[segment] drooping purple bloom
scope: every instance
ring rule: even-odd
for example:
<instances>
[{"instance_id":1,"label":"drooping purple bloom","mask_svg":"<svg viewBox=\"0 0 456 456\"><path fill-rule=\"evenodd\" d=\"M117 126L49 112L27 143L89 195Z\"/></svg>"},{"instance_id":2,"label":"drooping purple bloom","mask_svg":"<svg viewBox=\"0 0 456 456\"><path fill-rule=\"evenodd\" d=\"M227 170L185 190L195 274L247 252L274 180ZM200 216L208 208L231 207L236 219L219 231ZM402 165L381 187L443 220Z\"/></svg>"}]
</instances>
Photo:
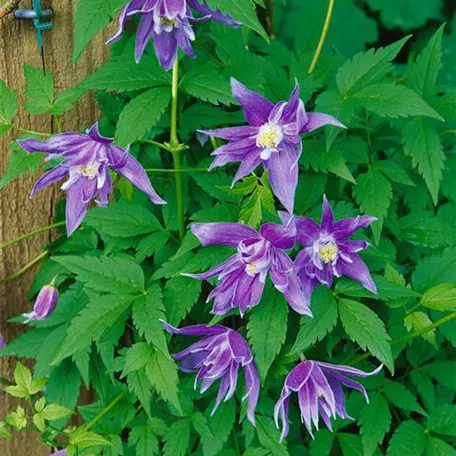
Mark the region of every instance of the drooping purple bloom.
<instances>
[{"instance_id":1,"label":"drooping purple bloom","mask_svg":"<svg viewBox=\"0 0 456 456\"><path fill-rule=\"evenodd\" d=\"M302 283L304 295L308 304L315 288L321 284L331 288L334 277L347 276L359 282L367 289L373 293L377 293L377 288L366 265L360 257L357 252L366 249L369 245L367 241L353 240L348 239L359 229L368 227L377 218L369 216L361 216L334 221L333 213L326 197L324 197L322 218L320 226L311 219L306 217L296 217L297 236L296 240L305 248L296 256L295 263Z\"/></svg>"},{"instance_id":2,"label":"drooping purple bloom","mask_svg":"<svg viewBox=\"0 0 456 456\"><path fill-rule=\"evenodd\" d=\"M51 285L45 285L40 291L36 299L34 306L33 311L29 313L24 313L23 315L26 319L24 323L34 320L43 320L50 316L54 310L57 304L59 297L58 289Z\"/></svg>"},{"instance_id":3,"label":"drooping purple bloom","mask_svg":"<svg viewBox=\"0 0 456 456\"><path fill-rule=\"evenodd\" d=\"M331 418L353 419L346 413L345 400L342 385L355 389L363 394L367 402L369 401L365 387L346 376L363 377L375 375L383 368L382 364L370 374L351 367L314 361L303 361L288 374L279 400L276 404L274 414L276 425L279 429L279 415L282 422L282 430L280 441L286 438L289 431L288 414L290 397L293 392L297 392L302 421L313 438L312 425L318 430L319 426L319 414L328 428L332 431Z\"/></svg>"},{"instance_id":4,"label":"drooping purple bloom","mask_svg":"<svg viewBox=\"0 0 456 456\"><path fill-rule=\"evenodd\" d=\"M66 449L62 449L64 450L60 450L49 455L50 456L66 456L67 454Z\"/></svg>"},{"instance_id":5,"label":"drooping purple bloom","mask_svg":"<svg viewBox=\"0 0 456 456\"><path fill-rule=\"evenodd\" d=\"M191 57L195 56L191 43L195 38L194 32L191 23L212 19L227 25L235 27L241 25L229 17L224 15L219 11L213 11L201 0L133 0L127 4L120 15L118 31L108 42L108 45L120 40L127 20L137 14L141 16L141 21L137 32L135 54L136 61L139 62L150 39L154 41L155 52L161 66L167 71L173 66L179 48ZM203 16L199 18L194 17L190 8L192 8Z\"/></svg>"},{"instance_id":6,"label":"drooping purple bloom","mask_svg":"<svg viewBox=\"0 0 456 456\"><path fill-rule=\"evenodd\" d=\"M298 83L293 91L288 102L281 101L275 105L257 93L252 91L232 77L231 82L233 96L239 103L243 109L245 118L250 125L244 126L201 131L205 134L228 140L228 144L218 148L213 153L216 157L211 165L210 169L233 162L242 162L234 179L233 184L250 173L261 164L265 169L269 170L269 179L274 193L289 212L293 212L295 195L298 179L298 162L302 149L302 141L300 135L305 132L310 132L324 125L333 125L345 128L342 124L333 117L325 114L317 113L306 113L303 102L300 98Z\"/></svg>"},{"instance_id":7,"label":"drooping purple bloom","mask_svg":"<svg viewBox=\"0 0 456 456\"><path fill-rule=\"evenodd\" d=\"M223 315L235 308L239 308L242 317L248 308L256 306L260 301L268 274L276 288L283 294L291 308L301 314L312 315L306 303L306 299L301 289L300 281L291 259L285 250L293 248L295 241L296 229L293 217L286 213L280 213L283 225L268 223L261 226L259 233L252 228L240 223L210 223L196 224L192 225L192 231L204 246L215 245L224 245L237 248L237 253L221 264L202 274L192 274L188 276L202 280L206 280L217 276L219 280L217 287L209 294L208 301L214 299L213 314Z\"/></svg>"},{"instance_id":8,"label":"drooping purple bloom","mask_svg":"<svg viewBox=\"0 0 456 456\"><path fill-rule=\"evenodd\" d=\"M260 385L258 371L253 359L253 355L247 342L239 333L229 328L219 325L210 326L202 325L189 326L181 329L175 328L164 321L161 322L169 333L196 336L203 336L203 338L186 349L174 355L173 358L180 362L180 369L186 373L198 373L195 379L195 388L198 383L202 381L201 394L209 389L216 380L221 379L218 393L212 415L215 413L222 400L227 401L232 397L236 390L239 367L243 367L246 383L246 393L242 400L248 399L247 416L251 423L255 426L255 410L259 395Z\"/></svg>"},{"instance_id":9,"label":"drooping purple bloom","mask_svg":"<svg viewBox=\"0 0 456 456\"><path fill-rule=\"evenodd\" d=\"M0 333L0 350L4 348L6 345L4 338L1 332Z\"/></svg>"},{"instance_id":10,"label":"drooping purple bloom","mask_svg":"<svg viewBox=\"0 0 456 456\"><path fill-rule=\"evenodd\" d=\"M27 153L44 152L50 154L46 159L63 158L62 162L57 166L43 175L36 183L32 191L31 197L44 188L68 176L70 178L60 187L67 192L66 217L68 237L80 226L87 211L90 202L95 199L96 204L105 207L108 203L108 197L112 190L112 185L109 170L112 169L127 179L139 189L148 195L154 204L167 204L155 192L145 171L139 162L131 155L129 151L113 144L113 139L102 137L96 123L86 134L71 132L56 135L45 141L40 141L32 138L17 142Z\"/></svg>"}]
</instances>

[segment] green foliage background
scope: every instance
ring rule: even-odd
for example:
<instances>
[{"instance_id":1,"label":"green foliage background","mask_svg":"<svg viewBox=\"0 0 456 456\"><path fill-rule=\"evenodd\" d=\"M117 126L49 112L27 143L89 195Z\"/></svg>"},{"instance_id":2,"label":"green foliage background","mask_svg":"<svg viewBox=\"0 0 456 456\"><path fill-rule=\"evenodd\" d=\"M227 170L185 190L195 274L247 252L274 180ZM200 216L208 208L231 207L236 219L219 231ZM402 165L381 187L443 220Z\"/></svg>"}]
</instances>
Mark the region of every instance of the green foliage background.
<instances>
[{"instance_id":1,"label":"green foliage background","mask_svg":"<svg viewBox=\"0 0 456 456\"><path fill-rule=\"evenodd\" d=\"M129 26L130 34L112 48L112 59L72 90L56 94L52 76L26 66L28 109L32 114L63 115L83 93L94 91L102 111L101 130L122 145L132 144L131 150L150 171L155 188L169 203L164 207L153 207L147 198L122 179L117 181L115 200L107 209L92 208L79 231L69 239L63 235L48 247L50 255L37 274L30 298L59 272L60 302L54 314L43 322L31 322L29 331L7 345L0 355L36 359L35 377L47 377L45 400L76 411L88 422L117 399L117 403L93 427L93 435L73 434L69 441L80 454L194 456L324 456L328 455L445 456L456 455L456 319L456 89L456 9L451 0L337 0L327 40L313 75L308 74L326 14L326 1L256 0L259 20L252 0L209 0L208 4L234 16L247 26L236 30L211 22L196 26L196 60L181 60L179 137L191 147L184 154L184 167L204 169L210 162L211 143L201 146L196 139L195 130L245 123L229 89L231 75L275 101L287 98L297 78L307 110L333 114L349 128L345 131L331 127L304 137L295 214L319 218L323 192L334 203L337 218L366 213L379 219L366 234L373 244L363 255L380 290L376 297L349 279L339 279L333 290L318 288L312 299L313 320L289 312L283 299L268 288L260 305L248 313L245 321L234 315L224 320L249 338L263 382L256 429L246 420L241 387L236 399L224 404L211 419L214 391L199 396L189 376L178 376L176 365L169 356L187 342L165 336L157 319L165 318L173 325L209 322L209 305L204 302L211 287L180 274L203 271L227 258L231 251L217 247L202 248L190 232L179 242L173 174L159 170L172 168L172 157L152 143L168 140L171 75L162 72L151 49L138 66L133 59L135 24ZM363 381L372 400L366 405L358 392L348 393L348 412L355 420L336 421L333 434L323 427L312 440L301 425L296 402L291 406L291 431L286 443L281 445L271 415L284 379L304 351L305 357L369 369L381 362L387 366L379 376ZM257 228L263 221L276 220L277 205L264 175L249 176L231 190L232 166L208 173L195 171L184 173L186 222L241 221ZM126 1L80 0L76 14L75 61L92 37L111 20ZM10 165L0 181L0 189L25 172L35 173L42 167L41 157L28 156L13 143ZM0 134L16 127L17 95L0 81ZM97 400L91 405L77 406L81 383L94 389ZM6 422L20 430L23 417L18 410ZM59 415L53 426L61 430L67 422ZM55 221L64 220L61 203Z\"/></svg>"}]
</instances>

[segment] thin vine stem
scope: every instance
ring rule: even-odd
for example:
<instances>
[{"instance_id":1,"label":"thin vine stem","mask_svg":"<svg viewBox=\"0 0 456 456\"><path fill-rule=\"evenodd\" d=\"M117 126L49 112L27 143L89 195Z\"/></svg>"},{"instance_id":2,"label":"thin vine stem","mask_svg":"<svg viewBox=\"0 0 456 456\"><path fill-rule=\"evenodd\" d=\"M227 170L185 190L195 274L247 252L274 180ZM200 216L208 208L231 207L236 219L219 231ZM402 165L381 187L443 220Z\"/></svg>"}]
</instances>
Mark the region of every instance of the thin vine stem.
<instances>
[{"instance_id":1,"label":"thin vine stem","mask_svg":"<svg viewBox=\"0 0 456 456\"><path fill-rule=\"evenodd\" d=\"M38 136L46 137L50 137L52 135L49 133L39 132L27 129L13 125L11 125L9 126L17 131L24 133L26 133Z\"/></svg>"},{"instance_id":2,"label":"thin vine stem","mask_svg":"<svg viewBox=\"0 0 456 456\"><path fill-rule=\"evenodd\" d=\"M38 229L20 236L5 243L0 245L0 250L8 246L13 245L27 239L42 233L65 225L66 222L62 221L63 222L58 222Z\"/></svg>"},{"instance_id":3,"label":"thin vine stem","mask_svg":"<svg viewBox=\"0 0 456 456\"><path fill-rule=\"evenodd\" d=\"M0 279L0 282L4 282L9 281L15 279L19 277L26 272L36 264L46 257L49 253L48 251L44 251L37 257L13 274L3 279Z\"/></svg>"},{"instance_id":4,"label":"thin vine stem","mask_svg":"<svg viewBox=\"0 0 456 456\"><path fill-rule=\"evenodd\" d=\"M438 320L432 324L422 329L398 338L392 340L391 345L396 345L406 341L411 340L437 328L442 325L456 318L456 311ZM348 365L356 364L370 357L371 355L368 351L349 362Z\"/></svg>"},{"instance_id":5,"label":"thin vine stem","mask_svg":"<svg viewBox=\"0 0 456 456\"><path fill-rule=\"evenodd\" d=\"M100 412L89 422L87 424L83 425L83 429L86 431L90 430L91 428L107 414L121 401L126 394L128 390L125 390L120 394L109 404Z\"/></svg>"},{"instance_id":6,"label":"thin vine stem","mask_svg":"<svg viewBox=\"0 0 456 456\"><path fill-rule=\"evenodd\" d=\"M148 168L144 170L149 173L181 173L190 172L188 173L197 172L207 172L209 168L190 168L170 169L152 168Z\"/></svg>"},{"instance_id":7,"label":"thin vine stem","mask_svg":"<svg viewBox=\"0 0 456 456\"><path fill-rule=\"evenodd\" d=\"M329 29L332 17L335 1L336 0L329 0L328 8L325 20L320 39L318 44L310 66L308 72L310 75L314 72L322 51Z\"/></svg>"}]
</instances>

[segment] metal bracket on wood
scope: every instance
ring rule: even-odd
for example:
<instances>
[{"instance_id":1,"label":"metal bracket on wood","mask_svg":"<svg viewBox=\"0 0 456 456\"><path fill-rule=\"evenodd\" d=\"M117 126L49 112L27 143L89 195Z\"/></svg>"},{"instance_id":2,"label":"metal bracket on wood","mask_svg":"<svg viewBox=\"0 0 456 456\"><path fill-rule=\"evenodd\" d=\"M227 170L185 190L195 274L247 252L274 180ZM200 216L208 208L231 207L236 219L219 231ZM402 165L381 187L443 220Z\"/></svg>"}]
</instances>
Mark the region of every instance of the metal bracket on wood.
<instances>
[{"instance_id":1,"label":"metal bracket on wood","mask_svg":"<svg viewBox=\"0 0 456 456\"><path fill-rule=\"evenodd\" d=\"M41 55L43 51L43 38L42 33L47 30L51 30L54 26L54 22L46 20L53 16L53 12L51 9L47 9L43 10L41 4L41 0L33 0L33 9L16 9L14 12L16 18L33 20L34 26L36 30L38 46ZM41 20L45 19L45 21Z\"/></svg>"}]
</instances>

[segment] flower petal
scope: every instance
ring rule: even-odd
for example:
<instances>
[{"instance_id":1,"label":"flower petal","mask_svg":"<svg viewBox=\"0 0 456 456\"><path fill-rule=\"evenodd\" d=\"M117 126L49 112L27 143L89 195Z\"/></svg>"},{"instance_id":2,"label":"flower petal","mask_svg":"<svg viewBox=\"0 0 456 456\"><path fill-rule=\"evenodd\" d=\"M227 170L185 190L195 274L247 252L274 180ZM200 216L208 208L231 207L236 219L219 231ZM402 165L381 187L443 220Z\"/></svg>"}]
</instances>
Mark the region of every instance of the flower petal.
<instances>
[{"instance_id":1,"label":"flower petal","mask_svg":"<svg viewBox=\"0 0 456 456\"><path fill-rule=\"evenodd\" d=\"M241 24L233 19L229 16L222 14L220 11L216 10L215 11L211 9L206 5L198 2L198 0L186 0L189 6L197 11L204 16L210 16L214 20L228 26L237 27L241 25Z\"/></svg>"},{"instance_id":2,"label":"flower petal","mask_svg":"<svg viewBox=\"0 0 456 456\"><path fill-rule=\"evenodd\" d=\"M244 367L244 371L246 379L246 393L242 400L248 399L247 413L247 417L252 424L256 427L255 418L255 411L259 396L260 388L260 380L257 368L254 362L252 361Z\"/></svg>"},{"instance_id":3,"label":"flower petal","mask_svg":"<svg viewBox=\"0 0 456 456\"><path fill-rule=\"evenodd\" d=\"M359 255L355 253L351 253L347 255L352 261L352 264L340 258L340 270L342 274L359 282L368 290L377 295L377 288L373 280L369 270L367 266L359 256Z\"/></svg>"},{"instance_id":4,"label":"flower petal","mask_svg":"<svg viewBox=\"0 0 456 456\"><path fill-rule=\"evenodd\" d=\"M55 135L44 141L41 141L34 138L29 138L25 140L17 140L18 143L23 150L30 153L39 152L54 154L60 154L71 148L80 147L87 143L87 136L79 133L67 132L57 135Z\"/></svg>"},{"instance_id":5,"label":"flower petal","mask_svg":"<svg viewBox=\"0 0 456 456\"><path fill-rule=\"evenodd\" d=\"M295 244L296 234L296 226L295 219L293 215L282 212L282 214L286 214L289 216L281 215L288 223L281 225L276 224L272 223L266 223L261 226L260 231L261 236L271 242L275 247L286 250L293 248Z\"/></svg>"},{"instance_id":6,"label":"flower petal","mask_svg":"<svg viewBox=\"0 0 456 456\"><path fill-rule=\"evenodd\" d=\"M178 16L185 16L186 14L187 5L186 4L186 0L164 0L164 4L166 15L169 19L174 19Z\"/></svg>"},{"instance_id":7,"label":"flower petal","mask_svg":"<svg viewBox=\"0 0 456 456\"><path fill-rule=\"evenodd\" d=\"M172 67L177 57L177 41L173 33L173 32L168 33L164 32L166 33L153 34L154 44L155 53L160 64L164 69L165 71L169 71Z\"/></svg>"},{"instance_id":8,"label":"flower petal","mask_svg":"<svg viewBox=\"0 0 456 456\"><path fill-rule=\"evenodd\" d=\"M378 219L376 217L368 216L364 215L364 216L353 217L340 220L334 223L332 234L336 240L343 240L351 236L356 231L362 228L366 228L372 223Z\"/></svg>"},{"instance_id":9,"label":"flower petal","mask_svg":"<svg viewBox=\"0 0 456 456\"><path fill-rule=\"evenodd\" d=\"M308 113L308 122L304 126L301 131L301 133L310 132L323 126L330 125L340 127L345 129L346 127L340 122L335 118L333 116L321 113Z\"/></svg>"},{"instance_id":10,"label":"flower petal","mask_svg":"<svg viewBox=\"0 0 456 456\"><path fill-rule=\"evenodd\" d=\"M142 16L137 32L136 36L135 53L135 57L137 64L140 61L146 47L150 39L153 35L153 25L154 23L153 14L146 14Z\"/></svg>"},{"instance_id":11,"label":"flower petal","mask_svg":"<svg viewBox=\"0 0 456 456\"><path fill-rule=\"evenodd\" d=\"M254 137L258 134L259 130L257 127L247 126L239 126L241 127L236 127L222 128L210 130L197 130L201 133L211 136L231 141Z\"/></svg>"},{"instance_id":12,"label":"flower petal","mask_svg":"<svg viewBox=\"0 0 456 456\"><path fill-rule=\"evenodd\" d=\"M66 217L67 233L68 237L72 235L75 230L79 227L82 222L87 211L89 202L83 200L83 190L85 182L84 183L85 179L80 179L67 190L66 207Z\"/></svg>"},{"instance_id":13,"label":"flower petal","mask_svg":"<svg viewBox=\"0 0 456 456\"><path fill-rule=\"evenodd\" d=\"M311 219L307 217L296 217L297 241L304 247L311 246L314 242L320 235L321 230L319 225Z\"/></svg>"},{"instance_id":14,"label":"flower petal","mask_svg":"<svg viewBox=\"0 0 456 456\"><path fill-rule=\"evenodd\" d=\"M120 40L122 36L123 31L125 24L129 18L129 16L135 13L139 12L139 10L143 4L145 0L133 0L128 3L123 9L120 15L119 19L119 23L117 31L114 36L113 36L105 43L109 45L114 43Z\"/></svg>"},{"instance_id":15,"label":"flower petal","mask_svg":"<svg viewBox=\"0 0 456 456\"><path fill-rule=\"evenodd\" d=\"M68 173L68 168L59 165L47 172L36 182L32 190L31 195L31 199L35 196L37 192L52 184L59 181L65 177Z\"/></svg>"},{"instance_id":16,"label":"flower petal","mask_svg":"<svg viewBox=\"0 0 456 456\"><path fill-rule=\"evenodd\" d=\"M289 388L294 391L298 391L308 380L313 370L315 364L311 361L303 361L294 368L288 375L285 381L285 386Z\"/></svg>"},{"instance_id":17,"label":"flower petal","mask_svg":"<svg viewBox=\"0 0 456 456\"><path fill-rule=\"evenodd\" d=\"M323 206L321 224L321 231L325 233L332 233L333 226L334 220L333 212L331 207L326 196L327 195L324 195L323 200Z\"/></svg>"},{"instance_id":18,"label":"flower petal","mask_svg":"<svg viewBox=\"0 0 456 456\"><path fill-rule=\"evenodd\" d=\"M229 331L229 328L219 325L208 326L203 324L184 327L185 328L176 328L171 325L161 318L160 321L164 327L165 330L171 334L185 335L198 336L207 336L218 335Z\"/></svg>"},{"instance_id":19,"label":"flower petal","mask_svg":"<svg viewBox=\"0 0 456 456\"><path fill-rule=\"evenodd\" d=\"M254 239L259 238L258 233L252 228L241 223L219 222L213 223L201 223L193 224L191 227L192 232L199 240L203 246L216 245L225 245L233 247L237 247L240 242L247 239Z\"/></svg>"},{"instance_id":20,"label":"flower petal","mask_svg":"<svg viewBox=\"0 0 456 456\"><path fill-rule=\"evenodd\" d=\"M349 366L341 365L336 365L318 361L314 362L321 368L326 371L331 371L329 372L335 371L339 372L345 375L360 377L366 377L378 374L383 367L383 363L381 365L371 372L365 372L359 369L354 368Z\"/></svg>"}]
</instances>

